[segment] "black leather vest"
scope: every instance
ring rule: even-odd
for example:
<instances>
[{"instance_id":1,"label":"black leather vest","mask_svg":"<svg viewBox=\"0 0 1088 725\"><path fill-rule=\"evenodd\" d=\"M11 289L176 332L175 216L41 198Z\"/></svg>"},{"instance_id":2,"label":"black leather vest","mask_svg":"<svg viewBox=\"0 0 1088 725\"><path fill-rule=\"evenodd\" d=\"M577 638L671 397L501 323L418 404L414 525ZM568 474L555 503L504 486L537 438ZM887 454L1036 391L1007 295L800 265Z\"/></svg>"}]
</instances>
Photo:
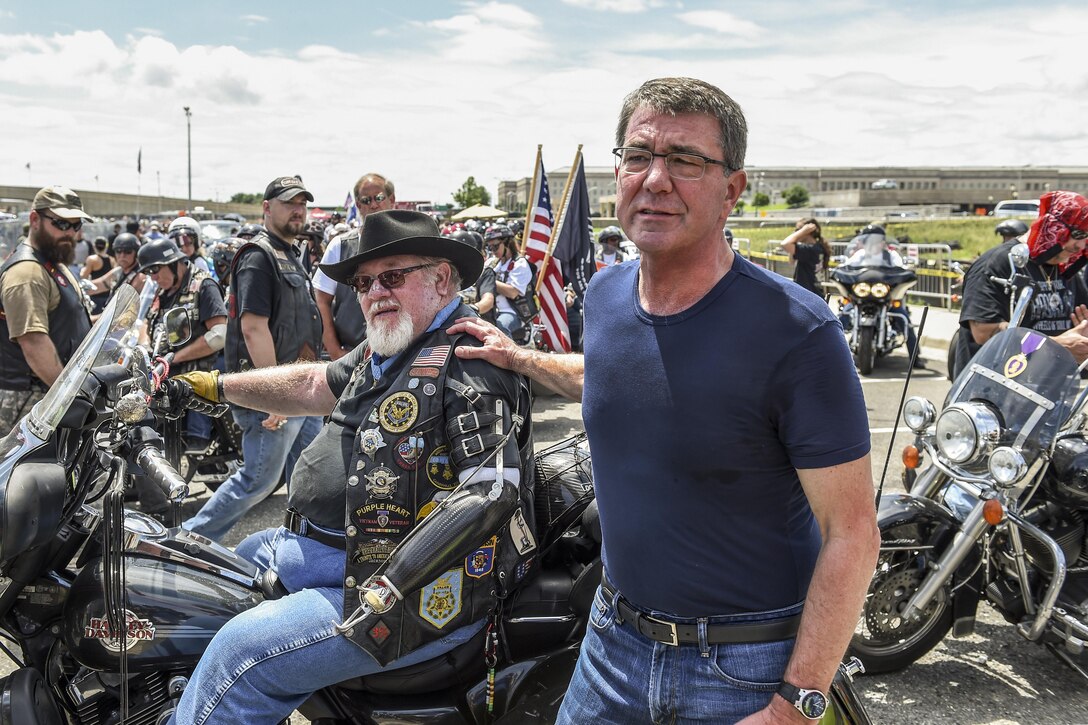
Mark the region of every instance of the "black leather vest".
<instances>
[{"instance_id":1,"label":"black leather vest","mask_svg":"<svg viewBox=\"0 0 1088 725\"><path fill-rule=\"evenodd\" d=\"M284 251L275 249L266 232L262 232L241 248L234 257L231 268L232 289L228 301L228 325L225 352L227 371L234 372L247 370L254 367L242 333L240 312L237 308L236 292L237 286L235 273L239 259L245 254L264 254L277 277L277 287L272 293L272 313L269 318L269 327L274 345L277 365L298 361L304 348L308 346L315 357L320 355L322 329L320 315L313 296L309 279L294 250Z\"/></svg>"},{"instance_id":2,"label":"black leather vest","mask_svg":"<svg viewBox=\"0 0 1088 725\"><path fill-rule=\"evenodd\" d=\"M332 305L334 327L343 348L350 350L359 345L366 338L366 324L357 295L352 287L338 282ZM359 233L355 231L341 238L341 260L345 260L359 253L360 243Z\"/></svg>"},{"instance_id":3,"label":"black leather vest","mask_svg":"<svg viewBox=\"0 0 1088 725\"><path fill-rule=\"evenodd\" d=\"M44 267L60 290L60 304L48 315L49 329L48 336L53 343L62 364L66 363L90 329L89 300L71 277L47 260L34 248L25 243L20 244L0 269L0 287L4 275L14 265L20 263L37 263ZM0 389L17 390L28 390L34 387L45 388L44 384L33 374L18 343L10 340L7 321L0 301Z\"/></svg>"},{"instance_id":4,"label":"black leather vest","mask_svg":"<svg viewBox=\"0 0 1088 725\"><path fill-rule=\"evenodd\" d=\"M344 618L350 617L360 604L359 592L399 544L458 484L458 476L450 456L443 402L446 386L465 384L447 380L448 366L457 342L441 329L429 333L406 352L400 371L390 371L375 384L368 359L355 373L344 395L359 394L360 385L374 400L370 416L356 432L346 486L347 559L344 592ZM445 572L420 590L409 593L387 613L368 617L347 632L347 637L383 665L484 616L495 608L497 590L504 594L527 574L537 550L524 539L524 530L514 530L518 544L510 536L515 524L507 524L498 531L481 532L479 548L467 557L450 563ZM530 450L522 453L522 499L517 521L532 532L533 520Z\"/></svg>"}]
</instances>

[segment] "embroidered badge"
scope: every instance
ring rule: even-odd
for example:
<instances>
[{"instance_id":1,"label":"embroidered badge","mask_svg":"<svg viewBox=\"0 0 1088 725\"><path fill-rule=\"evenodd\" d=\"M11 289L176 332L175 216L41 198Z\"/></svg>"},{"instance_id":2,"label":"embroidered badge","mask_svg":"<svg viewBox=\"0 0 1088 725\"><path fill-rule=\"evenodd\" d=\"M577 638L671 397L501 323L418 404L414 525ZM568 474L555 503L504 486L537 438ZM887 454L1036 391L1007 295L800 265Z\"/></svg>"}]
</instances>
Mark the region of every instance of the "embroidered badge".
<instances>
[{"instance_id":1,"label":"embroidered badge","mask_svg":"<svg viewBox=\"0 0 1088 725\"><path fill-rule=\"evenodd\" d=\"M391 634L391 629L380 619L367 633L376 644L381 645Z\"/></svg>"},{"instance_id":2,"label":"embroidered badge","mask_svg":"<svg viewBox=\"0 0 1088 725\"><path fill-rule=\"evenodd\" d=\"M421 521L428 515L437 507L438 503L434 501L430 501L420 508L417 517L417 523Z\"/></svg>"},{"instance_id":3,"label":"embroidered badge","mask_svg":"<svg viewBox=\"0 0 1088 725\"><path fill-rule=\"evenodd\" d=\"M457 486L458 481L449 456L449 445L440 445L432 451L427 460L427 472L430 482L441 490L450 490Z\"/></svg>"},{"instance_id":4,"label":"embroidered badge","mask_svg":"<svg viewBox=\"0 0 1088 725\"><path fill-rule=\"evenodd\" d=\"M357 565L362 564L379 564L385 562L396 547L395 543L388 539L373 539L366 542L358 544L355 552L352 556L352 562Z\"/></svg>"},{"instance_id":5,"label":"embroidered badge","mask_svg":"<svg viewBox=\"0 0 1088 725\"><path fill-rule=\"evenodd\" d=\"M495 548L498 537L493 536L490 540L466 558L465 563L465 570L467 575L472 578L482 578L492 571L494 563Z\"/></svg>"},{"instance_id":6,"label":"embroidered badge","mask_svg":"<svg viewBox=\"0 0 1088 725\"><path fill-rule=\"evenodd\" d=\"M537 545L532 532L527 524L521 510L516 510L509 523L509 531L514 544L519 554L524 555L535 549Z\"/></svg>"},{"instance_id":7,"label":"embroidered badge","mask_svg":"<svg viewBox=\"0 0 1088 725\"><path fill-rule=\"evenodd\" d=\"M529 557L517 565L515 569L514 578L515 583L519 582L525 578L528 573L532 570L532 567L535 557Z\"/></svg>"},{"instance_id":8,"label":"embroidered badge","mask_svg":"<svg viewBox=\"0 0 1088 725\"><path fill-rule=\"evenodd\" d=\"M416 389L419 385L419 379L414 377L409 380L407 387L412 390Z\"/></svg>"},{"instance_id":9,"label":"embroidered badge","mask_svg":"<svg viewBox=\"0 0 1088 725\"><path fill-rule=\"evenodd\" d=\"M422 436L412 435L408 435L403 437L396 442L394 453L394 462L400 467L406 470L413 471L418 469L420 465L424 451L425 442Z\"/></svg>"},{"instance_id":10,"label":"embroidered badge","mask_svg":"<svg viewBox=\"0 0 1088 725\"><path fill-rule=\"evenodd\" d=\"M439 376L440 372L439 368L431 367L414 367L409 370L409 375L417 377L423 377L436 378Z\"/></svg>"},{"instance_id":11,"label":"embroidered badge","mask_svg":"<svg viewBox=\"0 0 1088 725\"><path fill-rule=\"evenodd\" d=\"M460 569L446 571L433 582L423 588L421 592L419 615L438 629L443 628L459 614L463 603L462 596L463 574Z\"/></svg>"},{"instance_id":12,"label":"embroidered badge","mask_svg":"<svg viewBox=\"0 0 1088 725\"><path fill-rule=\"evenodd\" d=\"M379 499L387 499L392 497L397 491L397 482L399 478L392 470L384 466L379 466L370 473L365 475L367 492L372 498Z\"/></svg>"},{"instance_id":13,"label":"embroidered badge","mask_svg":"<svg viewBox=\"0 0 1088 725\"><path fill-rule=\"evenodd\" d=\"M379 421L382 428L393 433L402 433L408 430L416 420L419 410L418 401L414 395L405 391L400 391L386 398L381 404L379 410Z\"/></svg>"},{"instance_id":14,"label":"embroidered badge","mask_svg":"<svg viewBox=\"0 0 1088 725\"><path fill-rule=\"evenodd\" d=\"M413 366L436 366L441 367L445 362L449 355L451 349L451 345L443 345L433 347L423 348L412 363Z\"/></svg>"},{"instance_id":15,"label":"embroidered badge","mask_svg":"<svg viewBox=\"0 0 1088 725\"><path fill-rule=\"evenodd\" d=\"M387 446L379 429L373 428L360 432L359 437L359 448L361 452L369 456L373 461L377 451L381 448Z\"/></svg>"},{"instance_id":16,"label":"embroidered badge","mask_svg":"<svg viewBox=\"0 0 1088 725\"><path fill-rule=\"evenodd\" d=\"M399 535L412 525L412 514L408 509L392 504L368 504L358 508L354 512L354 519L365 532L371 534L388 534Z\"/></svg>"}]
</instances>

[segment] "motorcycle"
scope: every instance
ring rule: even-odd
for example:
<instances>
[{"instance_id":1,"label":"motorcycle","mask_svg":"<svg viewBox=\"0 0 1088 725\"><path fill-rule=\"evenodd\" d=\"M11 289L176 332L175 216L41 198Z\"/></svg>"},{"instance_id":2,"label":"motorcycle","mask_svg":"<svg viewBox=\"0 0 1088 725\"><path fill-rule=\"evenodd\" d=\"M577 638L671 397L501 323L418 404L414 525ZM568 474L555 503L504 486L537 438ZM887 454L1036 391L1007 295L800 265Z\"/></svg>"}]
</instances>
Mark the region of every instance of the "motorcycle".
<instances>
[{"instance_id":1,"label":"motorcycle","mask_svg":"<svg viewBox=\"0 0 1088 725\"><path fill-rule=\"evenodd\" d=\"M153 428L155 411L168 410L164 361L153 361L139 342L137 294L128 287L115 296L48 393L0 444L0 639L0 648L18 667L0 681L0 725L163 723L169 719L203 651L217 631L233 616L286 592L276 579L206 538L122 508L123 488L132 475L146 475L178 503L187 495L187 485L162 454L163 442ZM583 434L537 454L535 509L540 548L537 570L505 603L476 638L435 660L342 683L318 691L298 710L321 723L520 723L552 721L566 691L601 571L600 538L588 448ZM854 669L843 666L832 691L831 722L868 723L861 703L849 682ZM167 335L188 318L167 313Z\"/></svg>"},{"instance_id":2,"label":"motorcycle","mask_svg":"<svg viewBox=\"0 0 1088 725\"><path fill-rule=\"evenodd\" d=\"M951 632L956 638L972 633L979 603L986 600L1028 641L1041 644L1081 675L1088 677L1083 656L1088 633L1088 441L1084 429L1087 392L1078 393L1079 370L1070 353L1044 334L1013 326L990 339L955 380L939 415L931 402L918 396L904 403L903 420L916 433L930 465L919 473L909 493L883 495L877 517L882 541L877 565L849 652L860 659L869 673L898 670L918 660ZM1013 319L1019 322L1030 298L1030 291L1021 295Z\"/></svg>"},{"instance_id":3,"label":"motorcycle","mask_svg":"<svg viewBox=\"0 0 1088 725\"><path fill-rule=\"evenodd\" d=\"M916 284L917 276L913 270L891 265L884 253L884 235L864 234L854 240L866 251L859 264L837 266L831 273L831 283L841 296L839 316L848 335L849 346L862 376L871 374L877 358L887 355L906 341L904 324L910 323L901 316L889 314L894 310L905 315L905 297L908 290ZM893 317L898 317L904 322L894 323Z\"/></svg>"}]
</instances>

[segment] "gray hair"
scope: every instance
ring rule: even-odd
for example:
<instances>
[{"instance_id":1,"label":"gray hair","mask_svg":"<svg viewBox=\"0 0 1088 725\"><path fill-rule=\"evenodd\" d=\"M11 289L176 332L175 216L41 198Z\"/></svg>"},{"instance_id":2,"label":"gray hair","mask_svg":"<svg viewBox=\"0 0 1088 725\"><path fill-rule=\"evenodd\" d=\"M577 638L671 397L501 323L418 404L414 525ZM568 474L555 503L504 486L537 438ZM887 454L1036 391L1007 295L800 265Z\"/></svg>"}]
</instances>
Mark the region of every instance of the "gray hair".
<instances>
[{"instance_id":1,"label":"gray hair","mask_svg":"<svg viewBox=\"0 0 1088 725\"><path fill-rule=\"evenodd\" d=\"M624 99L616 132L616 146L623 146L630 121L636 109L646 107L658 113L666 113L674 116L686 113L706 114L718 120L720 132L719 142L723 152L723 160L729 168L723 170L726 174L743 168L747 143L747 124L740 106L718 87L697 79L679 77L648 80Z\"/></svg>"},{"instance_id":2,"label":"gray hair","mask_svg":"<svg viewBox=\"0 0 1088 725\"><path fill-rule=\"evenodd\" d=\"M450 259L443 257L431 257L423 256L421 260L420 264L436 265L440 263L444 263L448 265L450 269L450 282L453 289L453 295L446 300L452 300L461 287L462 281L461 276L457 268ZM432 280L437 280L437 272L432 269L422 270L422 272L431 275Z\"/></svg>"},{"instance_id":3,"label":"gray hair","mask_svg":"<svg viewBox=\"0 0 1088 725\"><path fill-rule=\"evenodd\" d=\"M395 196L395 191L393 182L382 175L374 172L370 172L360 177L356 182L353 188L353 197L358 198L360 187L369 182L374 182L383 184L383 190L387 197Z\"/></svg>"}]
</instances>

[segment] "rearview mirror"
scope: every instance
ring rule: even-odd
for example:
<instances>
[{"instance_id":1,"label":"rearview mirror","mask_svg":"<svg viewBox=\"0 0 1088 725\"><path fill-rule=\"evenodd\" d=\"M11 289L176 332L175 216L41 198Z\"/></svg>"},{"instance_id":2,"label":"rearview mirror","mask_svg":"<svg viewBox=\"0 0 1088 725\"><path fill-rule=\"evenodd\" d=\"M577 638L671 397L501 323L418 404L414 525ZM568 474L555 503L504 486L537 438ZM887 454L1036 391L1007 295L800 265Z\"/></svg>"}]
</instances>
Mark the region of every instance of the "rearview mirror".
<instances>
[{"instance_id":1,"label":"rearview mirror","mask_svg":"<svg viewBox=\"0 0 1088 725\"><path fill-rule=\"evenodd\" d=\"M166 332L166 338L168 345L172 348L177 348L187 343L192 338L192 327L188 309L176 307L167 312L164 319L164 325Z\"/></svg>"},{"instance_id":2,"label":"rearview mirror","mask_svg":"<svg viewBox=\"0 0 1088 725\"><path fill-rule=\"evenodd\" d=\"M1012 247L1009 253L1010 260L1016 269L1022 269L1026 264L1029 259L1029 250L1027 245L1023 243L1018 243Z\"/></svg>"}]
</instances>

